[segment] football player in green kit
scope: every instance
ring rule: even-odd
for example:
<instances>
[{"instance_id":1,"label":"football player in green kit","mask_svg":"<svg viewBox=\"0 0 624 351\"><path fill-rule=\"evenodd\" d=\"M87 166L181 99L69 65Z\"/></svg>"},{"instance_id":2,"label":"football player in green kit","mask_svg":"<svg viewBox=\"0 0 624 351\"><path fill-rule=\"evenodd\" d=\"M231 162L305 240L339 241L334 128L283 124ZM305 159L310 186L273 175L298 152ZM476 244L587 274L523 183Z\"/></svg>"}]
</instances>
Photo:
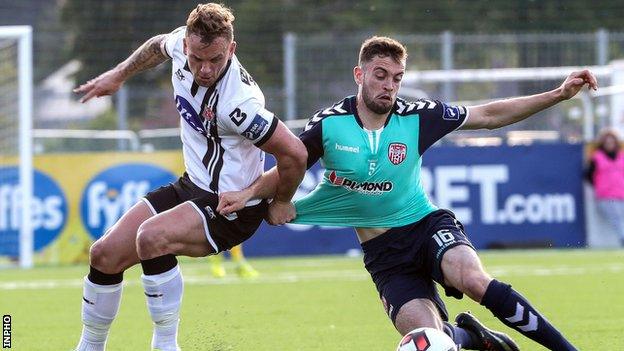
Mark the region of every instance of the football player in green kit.
<instances>
[{"instance_id":1,"label":"football player in green kit","mask_svg":"<svg viewBox=\"0 0 624 351\"><path fill-rule=\"evenodd\" d=\"M443 302L437 292L434 281L443 287L447 296L461 298L465 294L488 309L505 324L551 350L577 350L569 341L521 295L509 285L492 278L485 271L461 224L450 211L437 208L428 198L420 182L421 157L428 148L445 135L457 129L495 129L521 121L540 111L572 97L586 85L597 90L597 82L592 73L586 70L571 73L559 88L539 94L496 101L478 106L454 106L435 100L406 101L396 97L404 74L407 54L402 44L390 38L373 36L362 44L358 63L353 72L358 88L357 95L348 97L329 108L321 110L312 117L300 137L308 150L308 168L321 158L326 169L323 179L314 191L289 206L282 204L269 213L269 223L279 225L287 222L307 224L351 226L355 228L363 250L365 265L375 283L386 311L399 332L403 335L418 327L431 327L443 330L465 349L490 350L518 350L517 345L505 334L488 329L468 313L459 313L455 325L451 325ZM250 198L271 198L280 175L273 169L261 177L250 187L240 192L221 194L218 210L225 214L235 211Z\"/></svg>"}]
</instances>

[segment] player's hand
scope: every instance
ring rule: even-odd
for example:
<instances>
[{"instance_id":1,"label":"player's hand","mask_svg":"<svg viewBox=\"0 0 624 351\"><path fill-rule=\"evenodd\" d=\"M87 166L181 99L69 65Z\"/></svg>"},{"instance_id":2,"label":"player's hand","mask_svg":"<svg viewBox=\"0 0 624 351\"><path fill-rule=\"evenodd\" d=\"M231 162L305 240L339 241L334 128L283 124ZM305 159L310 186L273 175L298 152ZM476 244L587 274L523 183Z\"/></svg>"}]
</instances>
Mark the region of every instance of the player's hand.
<instances>
[{"instance_id":1,"label":"player's hand","mask_svg":"<svg viewBox=\"0 0 624 351\"><path fill-rule=\"evenodd\" d=\"M275 201L270 203L268 213L268 220L269 224L274 225L282 225L291 221L296 217L296 211L294 206L292 202L288 201L289 202Z\"/></svg>"},{"instance_id":2,"label":"player's hand","mask_svg":"<svg viewBox=\"0 0 624 351\"><path fill-rule=\"evenodd\" d=\"M113 94L118 91L123 84L124 80L120 78L118 72L113 69L106 72L74 89L74 93L84 94L80 100L81 104L95 97L99 97Z\"/></svg>"},{"instance_id":3,"label":"player's hand","mask_svg":"<svg viewBox=\"0 0 624 351\"><path fill-rule=\"evenodd\" d=\"M226 192L219 194L219 202L216 210L220 215L226 216L230 214L239 210L243 209L248 201L250 200L250 196L247 191L243 190L242 191Z\"/></svg>"},{"instance_id":4,"label":"player's hand","mask_svg":"<svg viewBox=\"0 0 624 351\"><path fill-rule=\"evenodd\" d=\"M572 98L574 96L587 84L589 89L598 90L598 84L596 79L593 73L588 70L583 70L581 71L576 71L571 73L562 84L560 88L561 92L561 98L565 100Z\"/></svg>"}]
</instances>

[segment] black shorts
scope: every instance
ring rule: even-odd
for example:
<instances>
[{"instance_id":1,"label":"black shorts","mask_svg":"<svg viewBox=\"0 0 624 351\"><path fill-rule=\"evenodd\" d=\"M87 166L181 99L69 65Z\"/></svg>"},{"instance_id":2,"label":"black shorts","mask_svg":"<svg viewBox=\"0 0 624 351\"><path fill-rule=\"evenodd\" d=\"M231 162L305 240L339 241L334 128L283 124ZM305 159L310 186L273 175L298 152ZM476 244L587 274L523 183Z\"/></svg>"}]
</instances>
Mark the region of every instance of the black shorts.
<instances>
[{"instance_id":1,"label":"black shorts","mask_svg":"<svg viewBox=\"0 0 624 351\"><path fill-rule=\"evenodd\" d=\"M443 320L448 321L448 314L445 306L437 291L434 281L442 285L445 289L446 295L461 299L464 295L454 288L445 286L441 266L442 255L449 249L458 245L467 245L474 249L464 232L463 226L455 217L453 213L447 210L438 210L429 214L417 222L405 226L393 228L375 238L362 243L365 265L375 283L386 312L394 323L399 309L408 301L418 298L429 299L435 303Z\"/></svg>"},{"instance_id":2,"label":"black shorts","mask_svg":"<svg viewBox=\"0 0 624 351\"><path fill-rule=\"evenodd\" d=\"M203 218L206 237L208 241L217 253L231 248L251 237L260 225L268 210L268 203L264 200L255 205L247 207L225 218L216 212L219 200L218 195L204 190L193 183L186 173L175 182L168 184L148 193L143 199L148 205L154 214L161 213L185 202L189 201Z\"/></svg>"}]
</instances>

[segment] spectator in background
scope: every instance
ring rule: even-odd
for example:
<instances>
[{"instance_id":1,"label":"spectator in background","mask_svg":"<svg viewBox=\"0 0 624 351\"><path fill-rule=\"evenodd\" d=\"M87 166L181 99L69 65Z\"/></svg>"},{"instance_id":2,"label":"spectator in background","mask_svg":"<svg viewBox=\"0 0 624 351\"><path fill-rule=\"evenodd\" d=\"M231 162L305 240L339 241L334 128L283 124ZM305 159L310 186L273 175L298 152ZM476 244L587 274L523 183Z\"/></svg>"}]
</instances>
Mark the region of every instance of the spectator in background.
<instances>
[{"instance_id":1,"label":"spectator in background","mask_svg":"<svg viewBox=\"0 0 624 351\"><path fill-rule=\"evenodd\" d=\"M597 141L596 149L591 156L589 166L586 171L586 178L591 183L594 188L597 206L601 214L609 221L616 231L623 246L624 244L624 152L621 151L621 144L617 133L611 129L605 129L600 134Z\"/></svg>"}]
</instances>

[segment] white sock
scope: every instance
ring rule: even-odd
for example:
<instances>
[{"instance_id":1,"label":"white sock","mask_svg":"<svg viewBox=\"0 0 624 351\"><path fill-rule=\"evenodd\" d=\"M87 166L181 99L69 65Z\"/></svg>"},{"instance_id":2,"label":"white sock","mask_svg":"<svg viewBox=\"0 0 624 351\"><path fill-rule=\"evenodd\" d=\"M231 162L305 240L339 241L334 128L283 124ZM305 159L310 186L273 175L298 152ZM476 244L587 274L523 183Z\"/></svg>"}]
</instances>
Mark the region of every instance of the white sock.
<instances>
[{"instance_id":1,"label":"white sock","mask_svg":"<svg viewBox=\"0 0 624 351\"><path fill-rule=\"evenodd\" d=\"M82 309L82 316L83 328L81 337L78 345L75 351L104 351L110 327L119 309L122 292L122 283L111 285L99 285L92 282L85 276L84 283Z\"/></svg>"},{"instance_id":2,"label":"white sock","mask_svg":"<svg viewBox=\"0 0 624 351\"><path fill-rule=\"evenodd\" d=\"M177 343L177 332L179 321L179 313L183 292L183 279L178 265L168 271L157 275L141 275L147 299L147 305L154 324L154 330L152 340L152 348L167 351L175 351L180 350Z\"/></svg>"}]
</instances>

